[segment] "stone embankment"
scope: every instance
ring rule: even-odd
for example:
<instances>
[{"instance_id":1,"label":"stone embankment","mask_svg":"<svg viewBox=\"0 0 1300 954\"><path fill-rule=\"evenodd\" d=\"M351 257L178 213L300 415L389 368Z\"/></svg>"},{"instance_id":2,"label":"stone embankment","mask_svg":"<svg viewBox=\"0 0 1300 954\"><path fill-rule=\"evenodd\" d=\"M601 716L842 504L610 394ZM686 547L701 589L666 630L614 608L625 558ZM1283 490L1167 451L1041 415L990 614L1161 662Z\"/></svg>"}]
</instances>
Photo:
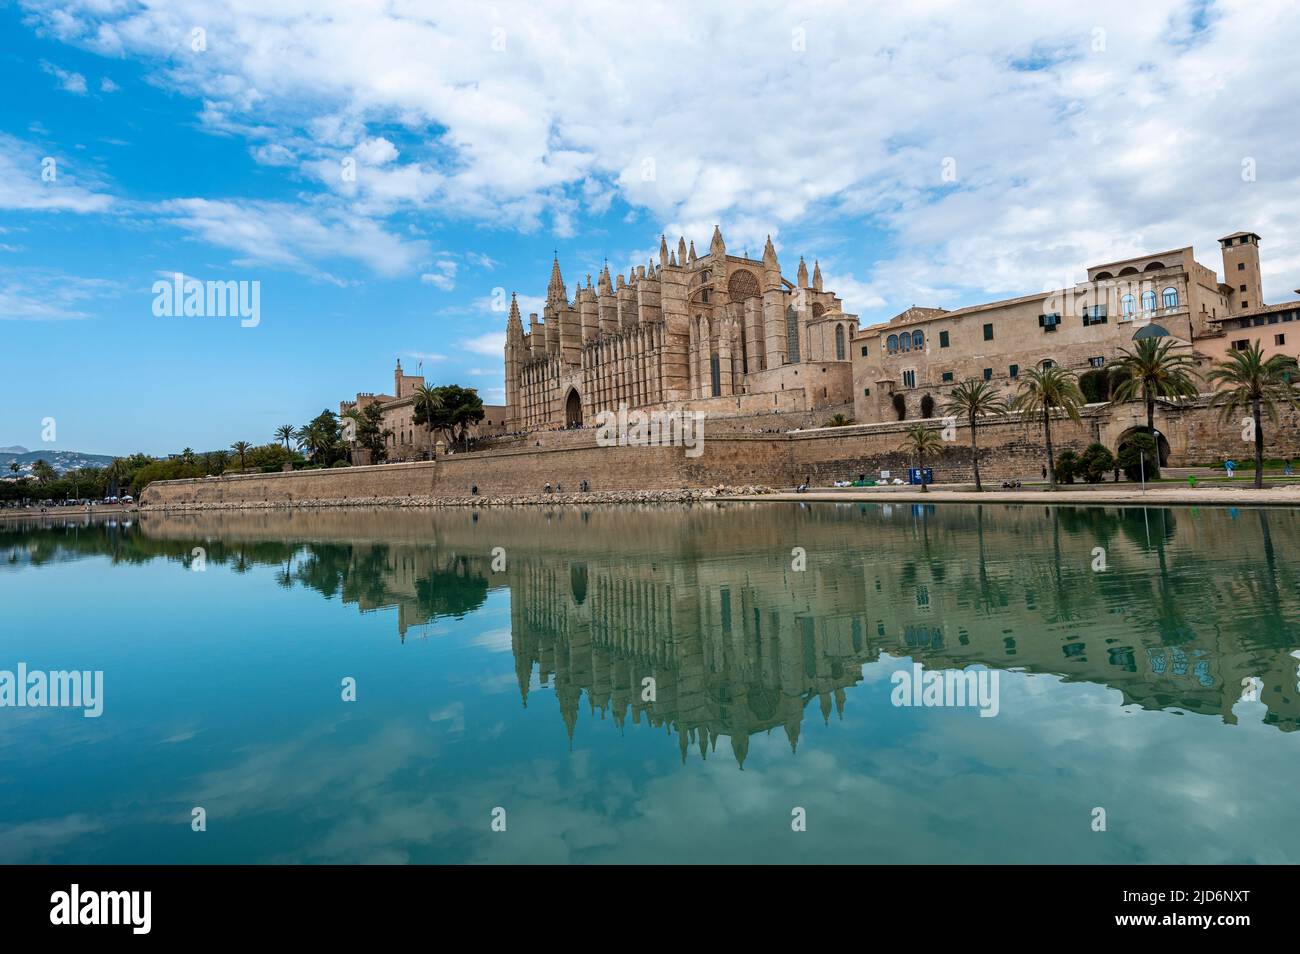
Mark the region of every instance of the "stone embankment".
<instances>
[{"instance_id":1,"label":"stone embankment","mask_svg":"<svg viewBox=\"0 0 1300 954\"><path fill-rule=\"evenodd\" d=\"M738 486L719 485L711 488L684 488L677 490L614 491L517 495L483 495L452 497L424 495L298 499L291 502L279 501L264 501L198 502L168 505L146 504L140 508L144 513L163 512L318 509L337 508L400 508L431 509L451 507L475 507L679 503L767 495L775 492L772 488L754 485Z\"/></svg>"}]
</instances>

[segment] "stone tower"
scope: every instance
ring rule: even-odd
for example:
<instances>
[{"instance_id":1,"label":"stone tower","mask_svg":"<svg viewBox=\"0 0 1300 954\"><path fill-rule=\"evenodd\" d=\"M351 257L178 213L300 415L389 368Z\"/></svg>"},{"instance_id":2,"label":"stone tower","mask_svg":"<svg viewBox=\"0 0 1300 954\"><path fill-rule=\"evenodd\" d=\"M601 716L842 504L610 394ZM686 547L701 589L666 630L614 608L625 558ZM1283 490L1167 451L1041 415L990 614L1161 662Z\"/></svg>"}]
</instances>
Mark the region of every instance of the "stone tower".
<instances>
[{"instance_id":1,"label":"stone tower","mask_svg":"<svg viewBox=\"0 0 1300 954\"><path fill-rule=\"evenodd\" d=\"M1231 290L1228 296L1229 309L1234 313L1264 306L1258 244L1261 238L1253 232L1238 232L1220 239L1224 269L1224 280Z\"/></svg>"}]
</instances>

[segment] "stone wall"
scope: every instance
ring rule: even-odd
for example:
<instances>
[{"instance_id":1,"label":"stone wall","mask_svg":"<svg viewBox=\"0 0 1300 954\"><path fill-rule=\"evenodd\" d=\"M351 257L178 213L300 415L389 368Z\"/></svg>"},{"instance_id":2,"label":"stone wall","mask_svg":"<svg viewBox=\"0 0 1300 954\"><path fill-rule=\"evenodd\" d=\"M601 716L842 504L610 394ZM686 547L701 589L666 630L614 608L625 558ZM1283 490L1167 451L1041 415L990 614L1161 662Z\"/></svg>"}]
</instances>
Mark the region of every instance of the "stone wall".
<instances>
[{"instance_id":1,"label":"stone wall","mask_svg":"<svg viewBox=\"0 0 1300 954\"><path fill-rule=\"evenodd\" d=\"M182 507L198 503L291 503L318 500L361 502L369 498L414 495L465 497L475 485L481 495L536 494L548 483L572 493L584 479L595 492L754 484L790 488L810 476L815 484L878 474L882 468L902 473L910 463L904 450L905 428L917 422L895 422L777 433L710 432L707 420L702 454L690 457L684 447L597 447L594 429L564 432L537 446L444 456L437 461L153 483L142 495L142 504ZM1170 444L1170 464L1208 463L1227 457L1249 461L1253 446L1243 440L1239 422L1224 423L1217 412L1202 405L1183 409L1158 408L1155 424ZM1044 462L1041 418L1023 422L1015 415L979 426L982 477L990 480L1039 478ZM1095 440L1114 450L1127 433L1146 422L1141 404L1092 405L1084 410L1080 424L1058 416L1052 426L1054 451L1081 450ZM957 425L943 454L929 463L940 482L967 481L972 477L969 428ZM1277 425L1265 422L1266 456L1300 458L1300 415L1288 408ZM941 430L944 421L932 420L931 425Z\"/></svg>"}]
</instances>

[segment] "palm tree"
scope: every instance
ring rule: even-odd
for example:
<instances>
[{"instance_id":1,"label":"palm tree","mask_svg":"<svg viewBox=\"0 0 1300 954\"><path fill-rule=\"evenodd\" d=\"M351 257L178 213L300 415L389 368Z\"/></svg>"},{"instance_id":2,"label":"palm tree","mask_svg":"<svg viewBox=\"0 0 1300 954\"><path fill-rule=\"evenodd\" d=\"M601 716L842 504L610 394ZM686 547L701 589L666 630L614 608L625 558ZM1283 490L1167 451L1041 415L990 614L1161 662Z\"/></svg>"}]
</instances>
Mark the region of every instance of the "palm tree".
<instances>
[{"instance_id":1,"label":"palm tree","mask_svg":"<svg viewBox=\"0 0 1300 954\"><path fill-rule=\"evenodd\" d=\"M239 455L241 472L245 467L245 457L248 451L252 449L252 445L248 442L242 440L234 442L231 446L232 450Z\"/></svg>"},{"instance_id":2,"label":"palm tree","mask_svg":"<svg viewBox=\"0 0 1300 954\"><path fill-rule=\"evenodd\" d=\"M52 482L57 478L57 474L51 465L42 459L38 459L33 465L32 470L32 474L38 484L43 486Z\"/></svg>"},{"instance_id":3,"label":"palm tree","mask_svg":"<svg viewBox=\"0 0 1300 954\"><path fill-rule=\"evenodd\" d=\"M412 409L417 423L422 422L426 425L430 435L430 446L433 444L432 436L437 426L436 421L437 412L441 410L445 404L442 393L438 389L427 384L421 384L416 387L414 392Z\"/></svg>"},{"instance_id":4,"label":"palm tree","mask_svg":"<svg viewBox=\"0 0 1300 954\"><path fill-rule=\"evenodd\" d=\"M1194 397L1200 392L1190 370L1195 363L1188 353L1173 353L1179 343L1173 339L1146 338L1138 341L1134 352L1121 348L1121 357L1114 362L1110 371L1112 386L1111 397L1113 401L1123 402L1141 399L1145 401L1147 413L1147 430L1154 433L1154 406L1157 398L1176 399Z\"/></svg>"},{"instance_id":5,"label":"palm tree","mask_svg":"<svg viewBox=\"0 0 1300 954\"><path fill-rule=\"evenodd\" d=\"M1294 408L1300 393L1291 378L1297 374L1297 359L1282 355L1274 355L1265 360L1259 343L1254 343L1245 351L1229 351L1227 357L1217 363L1206 377L1217 388L1210 404L1222 407L1223 419L1227 421L1249 408L1253 422L1255 469L1254 488L1262 488L1264 441L1261 416L1265 412L1272 423L1277 423L1277 405L1284 400Z\"/></svg>"},{"instance_id":6,"label":"palm tree","mask_svg":"<svg viewBox=\"0 0 1300 954\"><path fill-rule=\"evenodd\" d=\"M1011 403L1010 408L1029 416L1042 411L1050 491L1056 489L1056 477L1053 456L1050 421L1053 409L1061 409L1074 422L1081 423L1080 409L1086 402L1074 374L1061 367L1054 366L1025 372L1020 379L1019 392Z\"/></svg>"},{"instance_id":7,"label":"palm tree","mask_svg":"<svg viewBox=\"0 0 1300 954\"><path fill-rule=\"evenodd\" d=\"M966 419L970 429L972 457L976 491L981 493L982 487L978 463L977 418L981 416L1005 414L1008 406L991 383L970 378L954 387L943 409L944 414L959 415Z\"/></svg>"},{"instance_id":8,"label":"palm tree","mask_svg":"<svg viewBox=\"0 0 1300 954\"><path fill-rule=\"evenodd\" d=\"M286 451L289 451L289 442L295 438L297 434L296 428L290 424L285 424L276 428L274 433L277 440L283 442Z\"/></svg>"},{"instance_id":9,"label":"palm tree","mask_svg":"<svg viewBox=\"0 0 1300 954\"><path fill-rule=\"evenodd\" d=\"M943 442L938 432L926 425L918 423L908 427L905 432L906 437L899 449L915 455L918 469L922 470L922 492L928 492L928 488L924 480L924 462L927 455L937 455L942 452Z\"/></svg>"}]
</instances>

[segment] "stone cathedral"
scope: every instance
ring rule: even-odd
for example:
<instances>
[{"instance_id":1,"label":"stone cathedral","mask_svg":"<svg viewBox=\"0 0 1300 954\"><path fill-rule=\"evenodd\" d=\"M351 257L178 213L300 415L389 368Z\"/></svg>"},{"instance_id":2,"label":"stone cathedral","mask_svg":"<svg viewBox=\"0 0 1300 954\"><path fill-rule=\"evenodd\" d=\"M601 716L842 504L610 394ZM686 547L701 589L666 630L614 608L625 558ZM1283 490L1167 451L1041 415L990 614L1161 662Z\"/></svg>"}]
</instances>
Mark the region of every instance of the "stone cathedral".
<instances>
[{"instance_id":1,"label":"stone cathedral","mask_svg":"<svg viewBox=\"0 0 1300 954\"><path fill-rule=\"evenodd\" d=\"M801 257L795 283L784 278L769 235L761 261L728 254L720 229L715 227L708 254L701 256L681 238L672 252L662 236L657 265L653 260L613 279L606 264L593 288L590 274L570 301L557 258L553 264L542 317L532 314L525 332L516 299L512 298L505 343L505 380L508 428L516 431L580 426L603 410L633 409L702 411L719 418L804 412L852 403L851 341L858 331L858 316L843 313L839 296L824 290L819 266L815 261L811 279Z\"/></svg>"}]
</instances>

